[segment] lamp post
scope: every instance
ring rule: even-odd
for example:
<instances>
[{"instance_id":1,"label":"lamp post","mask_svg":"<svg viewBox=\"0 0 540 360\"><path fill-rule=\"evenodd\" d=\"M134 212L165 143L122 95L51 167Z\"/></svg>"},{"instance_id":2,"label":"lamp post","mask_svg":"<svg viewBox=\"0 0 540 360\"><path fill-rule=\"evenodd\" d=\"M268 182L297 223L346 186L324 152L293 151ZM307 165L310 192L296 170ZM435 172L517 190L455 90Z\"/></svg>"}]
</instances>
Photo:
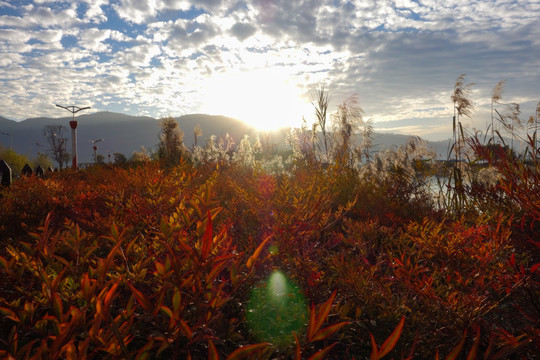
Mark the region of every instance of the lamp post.
<instances>
[{"instance_id":1,"label":"lamp post","mask_svg":"<svg viewBox=\"0 0 540 360\"><path fill-rule=\"evenodd\" d=\"M93 143L94 157L94 162L97 163L97 148L98 148L96 144L97 143L104 140L105 139L102 138L98 139L92 139L89 141Z\"/></svg>"},{"instance_id":2,"label":"lamp post","mask_svg":"<svg viewBox=\"0 0 540 360\"><path fill-rule=\"evenodd\" d=\"M72 113L72 121L70 121L70 126L72 130L72 168L76 170L78 166L77 157L77 137L76 133L77 123L74 118L75 113L83 110L90 109L90 106L86 107L70 106L64 106L56 104L56 106L64 109Z\"/></svg>"}]
</instances>

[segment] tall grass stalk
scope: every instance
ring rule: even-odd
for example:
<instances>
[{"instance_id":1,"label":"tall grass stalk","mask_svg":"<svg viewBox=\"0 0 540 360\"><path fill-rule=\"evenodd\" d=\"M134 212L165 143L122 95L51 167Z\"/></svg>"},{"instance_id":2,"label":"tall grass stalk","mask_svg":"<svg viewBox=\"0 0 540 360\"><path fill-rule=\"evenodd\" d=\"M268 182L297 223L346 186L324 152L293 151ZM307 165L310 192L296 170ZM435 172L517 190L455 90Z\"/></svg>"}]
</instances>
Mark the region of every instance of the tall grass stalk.
<instances>
[{"instance_id":1,"label":"tall grass stalk","mask_svg":"<svg viewBox=\"0 0 540 360\"><path fill-rule=\"evenodd\" d=\"M491 142L495 141L494 140L494 121L495 115L494 117L495 109L495 104L498 104L502 98L502 95L506 81L507 80L502 80L492 89L491 104ZM488 127L487 131L488 133L489 129Z\"/></svg>"},{"instance_id":2,"label":"tall grass stalk","mask_svg":"<svg viewBox=\"0 0 540 360\"><path fill-rule=\"evenodd\" d=\"M461 120L464 117L470 117L474 108L473 103L470 97L472 90L473 83L465 84L465 74L461 74L456 80L451 98L453 105L453 142L448 155L448 160L450 160L452 150L455 154L454 161L454 166L449 178L449 190L447 195L451 197L450 203L452 203L453 211L460 213L464 206L466 201L463 189L462 158L462 154L465 141L465 134Z\"/></svg>"}]
</instances>

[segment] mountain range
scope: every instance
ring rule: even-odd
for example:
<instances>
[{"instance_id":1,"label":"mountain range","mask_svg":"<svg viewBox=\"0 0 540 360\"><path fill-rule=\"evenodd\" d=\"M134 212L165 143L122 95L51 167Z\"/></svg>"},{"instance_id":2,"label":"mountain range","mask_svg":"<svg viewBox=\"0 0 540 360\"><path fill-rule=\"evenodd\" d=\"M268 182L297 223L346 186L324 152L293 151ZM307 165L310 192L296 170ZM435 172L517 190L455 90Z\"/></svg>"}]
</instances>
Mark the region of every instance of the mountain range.
<instances>
[{"instance_id":1,"label":"mountain range","mask_svg":"<svg viewBox=\"0 0 540 360\"><path fill-rule=\"evenodd\" d=\"M79 163L91 162L93 155L93 139L105 139L97 144L98 148L97 153L103 155L107 159L108 154L121 153L129 158L135 151L140 151L142 146L147 150L152 151L156 149L160 127L159 119L143 116L134 116L110 112L96 112L96 113L77 116L78 125L77 130L78 151ZM175 118L184 133L184 143L189 148L193 147L194 139L193 130L197 125L201 128L202 134L198 139L198 145L203 145L211 135L216 135L219 139L229 133L237 143L247 134L253 139L257 134L267 137L272 144L279 146L284 146L286 133L290 130L285 128L268 133L262 133L255 128L239 120L220 115L190 114ZM10 120L0 116L0 144L5 148L11 147L18 153L34 158L39 153L48 153L48 144L43 132L44 127L48 125L63 125L65 129L64 137L68 138L68 151L71 152L71 130L68 124L72 117L50 118L43 117L31 118L21 121ZM375 133L373 137L374 151L395 147L405 144L409 136L400 134L380 133ZM445 158L448 146L448 140L437 142L427 142L439 158Z\"/></svg>"}]
</instances>

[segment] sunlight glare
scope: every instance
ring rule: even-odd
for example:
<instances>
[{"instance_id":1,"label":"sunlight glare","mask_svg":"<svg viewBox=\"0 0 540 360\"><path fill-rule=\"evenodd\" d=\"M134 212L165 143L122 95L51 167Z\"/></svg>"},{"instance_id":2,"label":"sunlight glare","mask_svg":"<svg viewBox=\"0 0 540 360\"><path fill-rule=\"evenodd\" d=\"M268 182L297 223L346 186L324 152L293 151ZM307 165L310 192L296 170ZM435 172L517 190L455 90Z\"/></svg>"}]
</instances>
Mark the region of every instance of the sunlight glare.
<instances>
[{"instance_id":1,"label":"sunlight glare","mask_svg":"<svg viewBox=\"0 0 540 360\"><path fill-rule=\"evenodd\" d=\"M281 72L277 69L263 69L243 72L231 72L215 75L208 80L205 100L203 105L207 113L223 115L241 120L258 129L266 131L273 130L283 127L299 127L302 123L302 117L313 111L310 102L302 98L300 89L292 83L287 74Z\"/></svg>"},{"instance_id":2,"label":"sunlight glare","mask_svg":"<svg viewBox=\"0 0 540 360\"><path fill-rule=\"evenodd\" d=\"M260 284L252 290L246 313L246 317L247 323L251 330L253 335L261 341L270 342L278 346L288 346L294 342L294 337L293 333L300 334L304 331L308 313L303 293L296 285L291 282L283 272L275 270L265 282Z\"/></svg>"}]
</instances>

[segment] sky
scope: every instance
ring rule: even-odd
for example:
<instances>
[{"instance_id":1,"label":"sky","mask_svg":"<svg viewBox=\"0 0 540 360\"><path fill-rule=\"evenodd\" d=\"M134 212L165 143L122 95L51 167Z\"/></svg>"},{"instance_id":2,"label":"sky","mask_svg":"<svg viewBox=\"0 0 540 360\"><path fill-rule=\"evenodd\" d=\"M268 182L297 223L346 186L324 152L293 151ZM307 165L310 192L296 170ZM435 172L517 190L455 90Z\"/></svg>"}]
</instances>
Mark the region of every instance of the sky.
<instances>
[{"instance_id":1,"label":"sky","mask_svg":"<svg viewBox=\"0 0 540 360\"><path fill-rule=\"evenodd\" d=\"M301 125L303 118L308 125L315 121L313 104L317 88L323 84L330 97L330 114L350 96L356 96L366 119L372 119L376 131L418 135L430 140L441 140L451 137L453 105L450 99L456 78L464 73L466 83L474 83L471 96L475 106L472 118L462 121L467 128L483 130L490 116L491 91L499 81L506 80L502 102L520 103L523 120L533 114L540 97L540 0L222 0L0 0L0 116L15 120L44 116L61 117L71 115L54 104L92 107L86 112L109 111L160 118L195 113L232 116L263 128Z\"/></svg>"}]
</instances>

